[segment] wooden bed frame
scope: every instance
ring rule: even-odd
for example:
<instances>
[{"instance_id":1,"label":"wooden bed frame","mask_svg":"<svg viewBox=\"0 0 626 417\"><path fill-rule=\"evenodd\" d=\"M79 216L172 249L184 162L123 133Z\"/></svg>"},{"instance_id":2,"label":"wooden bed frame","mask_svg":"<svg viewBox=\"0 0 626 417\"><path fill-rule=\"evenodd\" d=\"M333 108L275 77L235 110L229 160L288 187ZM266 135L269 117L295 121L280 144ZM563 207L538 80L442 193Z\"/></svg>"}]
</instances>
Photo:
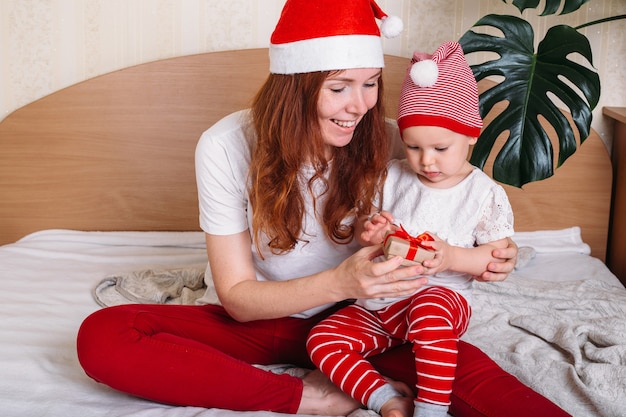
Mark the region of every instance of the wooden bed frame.
<instances>
[{"instance_id":1,"label":"wooden bed frame","mask_svg":"<svg viewBox=\"0 0 626 417\"><path fill-rule=\"evenodd\" d=\"M253 95L266 78L269 66L266 48L200 54L163 60L119 70L66 88L16 110L0 123L0 244L10 243L30 233L43 229L112 230L165 230L188 231L198 230L198 209L194 170L194 148L201 133L222 117L233 111L248 107ZM515 227L519 231L544 230L581 226L584 240L592 247L592 255L605 260L611 193L611 166L607 150L597 134L593 132L578 151L551 179L526 185L523 190L506 186L516 215ZM397 108L397 99L408 58L387 56L384 74L387 114L394 118Z\"/></svg>"}]
</instances>

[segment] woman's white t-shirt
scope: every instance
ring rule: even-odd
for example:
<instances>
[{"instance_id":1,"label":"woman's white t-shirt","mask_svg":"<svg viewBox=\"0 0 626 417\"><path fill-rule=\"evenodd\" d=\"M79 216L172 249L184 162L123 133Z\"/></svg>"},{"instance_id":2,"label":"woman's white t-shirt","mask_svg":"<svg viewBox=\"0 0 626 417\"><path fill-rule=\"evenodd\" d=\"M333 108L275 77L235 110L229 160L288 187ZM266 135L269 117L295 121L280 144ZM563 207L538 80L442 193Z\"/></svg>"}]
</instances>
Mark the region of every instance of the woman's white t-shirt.
<instances>
[{"instance_id":1,"label":"woman's white t-shirt","mask_svg":"<svg viewBox=\"0 0 626 417\"><path fill-rule=\"evenodd\" d=\"M235 234L248 230L253 238L251 227L251 208L248 196L248 175L250 159L250 110L243 110L225 117L203 133L197 145L195 157L196 175L200 212L200 226L205 233L217 235L226 235ZM303 194L306 208L302 239L292 251L279 255L273 254L267 249L267 242L261 242L264 260L257 254L254 242L250 248L257 279L261 281L282 281L314 274L336 266L358 249L358 245L355 241L344 245L333 242L325 233L313 210L312 199L305 187ZM304 311L292 316L305 318L321 312L333 304L328 304ZM305 184L313 174L313 170L305 166L301 172L301 184ZM318 197L318 213L324 202L324 197ZM270 194L266 198L274 198Z\"/></svg>"}]
</instances>

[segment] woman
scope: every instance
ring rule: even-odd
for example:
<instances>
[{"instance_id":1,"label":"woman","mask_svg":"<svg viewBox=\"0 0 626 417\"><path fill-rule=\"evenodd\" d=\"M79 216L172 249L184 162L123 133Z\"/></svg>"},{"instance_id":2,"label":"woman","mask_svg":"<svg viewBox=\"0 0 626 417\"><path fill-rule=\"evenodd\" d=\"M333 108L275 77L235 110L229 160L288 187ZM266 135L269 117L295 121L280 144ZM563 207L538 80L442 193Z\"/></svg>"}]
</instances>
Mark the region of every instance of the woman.
<instances>
[{"instance_id":1,"label":"woman","mask_svg":"<svg viewBox=\"0 0 626 417\"><path fill-rule=\"evenodd\" d=\"M310 328L349 299L410 295L427 280L403 280L425 272L421 266L398 269L400 258L380 263L370 262L381 250L374 247L358 250L353 238L352 219L370 208L388 159L381 95L381 69L384 65L380 34L375 18L386 17L370 0L334 1L287 0L270 45L270 75L250 110L229 115L203 134L195 154L200 206L200 225L205 232L209 265L222 306L120 306L100 310L85 320L78 335L78 355L84 370L94 379L133 395L169 404L243 410L268 410L286 413L345 415L361 406L330 383L319 371L260 366L283 363L312 368L304 345ZM524 394L523 405L535 398L559 409L503 372L481 352L466 344L459 356L459 409L496 409L493 394L501 396L502 381L510 381L516 395ZM399 348L374 360L384 375L404 382L392 382L403 392L409 393L411 353ZM493 254L503 262L491 262L482 279L501 280L513 269L516 247L512 245Z\"/></svg>"}]
</instances>

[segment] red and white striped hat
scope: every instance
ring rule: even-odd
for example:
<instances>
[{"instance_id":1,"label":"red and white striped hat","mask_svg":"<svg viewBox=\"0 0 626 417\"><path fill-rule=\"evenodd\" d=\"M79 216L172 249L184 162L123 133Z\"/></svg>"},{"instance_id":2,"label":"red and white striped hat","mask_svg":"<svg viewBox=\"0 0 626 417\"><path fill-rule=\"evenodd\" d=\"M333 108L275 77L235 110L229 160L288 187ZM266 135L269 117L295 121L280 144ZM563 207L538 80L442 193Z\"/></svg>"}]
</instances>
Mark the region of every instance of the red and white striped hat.
<instances>
[{"instance_id":1,"label":"red and white striped hat","mask_svg":"<svg viewBox=\"0 0 626 417\"><path fill-rule=\"evenodd\" d=\"M397 17L386 15L373 0L287 0L270 41L270 72L277 74L291 74L355 68L384 68L382 44L380 38L381 32L388 38L398 36L403 28L402 20ZM380 30L376 22L376 18L383 21Z\"/></svg>"},{"instance_id":2,"label":"red and white striped hat","mask_svg":"<svg viewBox=\"0 0 626 417\"><path fill-rule=\"evenodd\" d=\"M401 89L398 114L398 124L401 135L404 129L413 126L440 126L471 137L479 137L483 124L479 109L479 103L477 83L471 70L465 59L461 46L456 42L446 42L437 49L433 55L415 52Z\"/></svg>"}]
</instances>

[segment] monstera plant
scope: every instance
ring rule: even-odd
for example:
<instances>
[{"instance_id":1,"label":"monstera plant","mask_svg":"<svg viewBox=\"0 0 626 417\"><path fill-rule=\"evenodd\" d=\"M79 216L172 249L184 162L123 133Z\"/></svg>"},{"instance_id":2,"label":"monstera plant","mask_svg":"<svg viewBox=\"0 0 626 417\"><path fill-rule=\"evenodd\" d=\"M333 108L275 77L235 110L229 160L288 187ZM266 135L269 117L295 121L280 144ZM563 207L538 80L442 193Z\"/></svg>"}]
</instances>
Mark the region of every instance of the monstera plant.
<instances>
[{"instance_id":1,"label":"monstera plant","mask_svg":"<svg viewBox=\"0 0 626 417\"><path fill-rule=\"evenodd\" d=\"M507 103L506 108L485 128L472 152L471 162L482 169L493 149L497 138L504 132L508 132L508 137L494 160L493 177L500 182L519 187L530 182L542 180L554 174L554 150L548 134L540 122L542 118L553 127L558 137L559 145L557 167L576 151L578 145L574 131L575 126L581 144L588 137L591 128L592 112L600 98L600 79L593 67L591 46L587 38L577 30L583 27L616 19L625 19L626 15L612 17L592 22L576 27L558 25L550 28L535 50L535 38L533 29L527 21L516 16L490 14L480 19L473 27L490 27L498 29L501 35L491 35L470 30L463 35L460 42L466 54L477 52L495 52L499 57L471 66L477 82L489 76L499 76L494 86L480 94L481 113L484 118L497 103ZM541 16L574 12L590 0L545 0ZM511 3L521 12L538 7L540 0L515 0ZM572 124L558 107L557 101L567 106L571 114ZM573 60L578 56L583 57L589 65L582 65Z\"/></svg>"}]
</instances>

